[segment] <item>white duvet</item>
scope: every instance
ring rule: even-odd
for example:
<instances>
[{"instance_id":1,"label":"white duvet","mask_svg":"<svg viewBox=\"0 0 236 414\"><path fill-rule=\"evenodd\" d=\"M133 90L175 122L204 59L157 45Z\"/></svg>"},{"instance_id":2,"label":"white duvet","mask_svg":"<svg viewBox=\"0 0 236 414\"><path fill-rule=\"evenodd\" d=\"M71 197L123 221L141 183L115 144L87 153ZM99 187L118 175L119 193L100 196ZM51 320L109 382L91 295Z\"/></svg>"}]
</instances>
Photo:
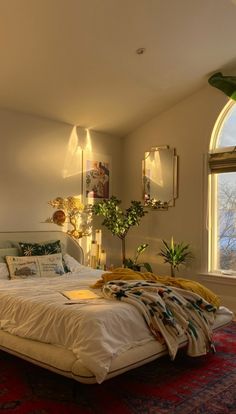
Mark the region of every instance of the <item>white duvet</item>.
<instances>
[{"instance_id":1,"label":"white duvet","mask_svg":"<svg viewBox=\"0 0 236 414\"><path fill-rule=\"evenodd\" d=\"M138 345L153 341L153 337L138 310L128 304L102 298L87 300L82 303L68 305L69 300L64 297L60 292L64 290L70 290L82 288L87 288L98 279L103 271L81 267L80 272L52 278L45 278L17 280L0 280L0 329L18 336L56 345L66 348L72 351L80 362L96 376L97 382L101 383L105 378L114 357L123 351Z\"/></svg>"},{"instance_id":2,"label":"white duvet","mask_svg":"<svg viewBox=\"0 0 236 414\"><path fill-rule=\"evenodd\" d=\"M122 352L137 346L153 341L153 337L148 328L141 314L135 307L127 303L102 298L86 300L81 303L68 304L70 301L60 293L65 290L86 289L99 278L104 271L94 270L80 265L79 270L65 275L51 278L44 278L17 280L0 280L0 329L18 336L56 345L71 350L82 365L89 369L95 376L98 384L104 380L108 372L113 359ZM217 313L232 314L225 308L221 308ZM157 351L160 343L156 342Z\"/></svg>"}]
</instances>

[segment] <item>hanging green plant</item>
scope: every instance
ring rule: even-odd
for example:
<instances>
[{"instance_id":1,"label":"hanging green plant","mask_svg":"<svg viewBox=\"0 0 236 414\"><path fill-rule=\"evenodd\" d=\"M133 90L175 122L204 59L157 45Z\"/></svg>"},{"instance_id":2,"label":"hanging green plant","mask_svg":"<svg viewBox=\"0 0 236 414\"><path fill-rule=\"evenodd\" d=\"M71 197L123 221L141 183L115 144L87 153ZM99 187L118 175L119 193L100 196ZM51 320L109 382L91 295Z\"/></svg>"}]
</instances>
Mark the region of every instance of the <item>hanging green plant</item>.
<instances>
[{"instance_id":1,"label":"hanging green plant","mask_svg":"<svg viewBox=\"0 0 236 414\"><path fill-rule=\"evenodd\" d=\"M225 76L220 72L218 72L214 74L208 79L209 84L225 93L227 96L234 100L236 100L236 76Z\"/></svg>"}]
</instances>

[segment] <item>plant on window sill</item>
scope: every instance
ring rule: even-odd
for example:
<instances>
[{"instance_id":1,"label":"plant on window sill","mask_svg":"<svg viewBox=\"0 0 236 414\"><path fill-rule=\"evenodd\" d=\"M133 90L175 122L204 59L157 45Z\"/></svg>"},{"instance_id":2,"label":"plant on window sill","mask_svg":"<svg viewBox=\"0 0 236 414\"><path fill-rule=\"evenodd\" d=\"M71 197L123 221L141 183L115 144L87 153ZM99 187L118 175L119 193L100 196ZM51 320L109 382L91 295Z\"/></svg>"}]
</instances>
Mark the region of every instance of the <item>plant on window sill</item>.
<instances>
[{"instance_id":1,"label":"plant on window sill","mask_svg":"<svg viewBox=\"0 0 236 414\"><path fill-rule=\"evenodd\" d=\"M179 265L185 265L187 261L187 260L192 258L192 254L189 249L189 245L187 244L183 244L183 242L179 243L175 243L173 237L171 239L170 245L164 240L162 240L164 246L159 254L159 255L163 257L165 263L169 263L171 267L171 276L175 278L175 270L179 271Z\"/></svg>"}]
</instances>

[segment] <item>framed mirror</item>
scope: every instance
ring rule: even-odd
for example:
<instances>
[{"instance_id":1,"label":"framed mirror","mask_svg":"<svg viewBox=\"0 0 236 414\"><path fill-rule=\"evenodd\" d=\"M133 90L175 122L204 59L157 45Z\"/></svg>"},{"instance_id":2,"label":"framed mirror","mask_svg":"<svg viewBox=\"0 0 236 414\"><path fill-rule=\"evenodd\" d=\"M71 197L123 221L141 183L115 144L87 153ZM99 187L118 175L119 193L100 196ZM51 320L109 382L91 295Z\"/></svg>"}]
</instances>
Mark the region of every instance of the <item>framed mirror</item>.
<instances>
[{"instance_id":1,"label":"framed mirror","mask_svg":"<svg viewBox=\"0 0 236 414\"><path fill-rule=\"evenodd\" d=\"M145 153L142 169L143 171L142 175L143 185L143 193L144 205L149 206L155 209L168 209L168 207L173 206L177 197L177 156L174 148L169 148L169 146L163 146L159 147L154 147L149 151Z\"/></svg>"}]
</instances>

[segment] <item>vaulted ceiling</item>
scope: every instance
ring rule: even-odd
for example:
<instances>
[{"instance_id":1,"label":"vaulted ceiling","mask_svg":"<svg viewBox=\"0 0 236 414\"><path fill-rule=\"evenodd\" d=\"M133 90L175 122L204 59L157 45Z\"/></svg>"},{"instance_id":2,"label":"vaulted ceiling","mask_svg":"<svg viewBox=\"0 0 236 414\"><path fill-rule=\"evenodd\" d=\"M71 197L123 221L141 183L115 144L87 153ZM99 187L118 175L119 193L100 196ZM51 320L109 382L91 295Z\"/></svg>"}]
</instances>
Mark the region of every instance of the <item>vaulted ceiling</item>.
<instances>
[{"instance_id":1,"label":"vaulted ceiling","mask_svg":"<svg viewBox=\"0 0 236 414\"><path fill-rule=\"evenodd\" d=\"M236 0L0 0L0 107L26 112L109 133L119 136L123 136L151 118L207 84L208 75L221 69L226 74L233 71L236 65ZM143 54L135 53L138 48L146 48Z\"/></svg>"}]
</instances>

